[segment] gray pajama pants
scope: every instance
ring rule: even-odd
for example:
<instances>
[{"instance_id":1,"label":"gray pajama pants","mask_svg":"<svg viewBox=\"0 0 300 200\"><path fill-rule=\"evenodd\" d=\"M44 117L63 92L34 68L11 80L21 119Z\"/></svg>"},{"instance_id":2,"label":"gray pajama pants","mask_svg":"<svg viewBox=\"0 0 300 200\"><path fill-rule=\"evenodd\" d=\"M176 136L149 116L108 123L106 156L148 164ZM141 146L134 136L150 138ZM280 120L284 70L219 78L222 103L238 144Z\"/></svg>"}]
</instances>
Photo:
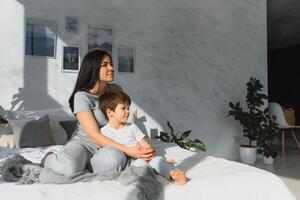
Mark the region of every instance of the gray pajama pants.
<instances>
[{"instance_id":1,"label":"gray pajama pants","mask_svg":"<svg viewBox=\"0 0 300 200\"><path fill-rule=\"evenodd\" d=\"M120 171L125 168L126 164L126 158L125 154L121 151L115 148L109 147L100 148L96 148L96 146L85 140L75 136L56 154L51 154L46 157L44 161L44 167L49 168L58 173L63 174L67 176L71 176L78 172L83 171L87 166L88 163L92 169L93 173L103 173L116 171Z\"/></svg>"},{"instance_id":2,"label":"gray pajama pants","mask_svg":"<svg viewBox=\"0 0 300 200\"><path fill-rule=\"evenodd\" d=\"M139 167L142 166L148 165L153 168L156 172L157 173L169 180L170 180L170 171L172 170L179 169L174 166L174 165L167 162L166 159L160 156L155 156L155 157L150 160L151 161L146 161L142 159L132 159L131 164L131 165Z\"/></svg>"},{"instance_id":3,"label":"gray pajama pants","mask_svg":"<svg viewBox=\"0 0 300 200\"><path fill-rule=\"evenodd\" d=\"M97 146L83 139L79 136L75 136L56 154L51 154L46 157L44 161L44 167L49 168L58 173L63 174L67 176L71 176L86 169L87 165L90 165L90 167L94 173L103 173L110 172L119 171L123 170L126 166L127 160L126 155L121 151L115 148L111 147L97 148ZM170 171L176 169L173 165L167 162L162 156L156 156L149 161L146 161L142 159L132 159L131 165L138 166L150 165L157 173L163 176L170 181Z\"/></svg>"}]
</instances>

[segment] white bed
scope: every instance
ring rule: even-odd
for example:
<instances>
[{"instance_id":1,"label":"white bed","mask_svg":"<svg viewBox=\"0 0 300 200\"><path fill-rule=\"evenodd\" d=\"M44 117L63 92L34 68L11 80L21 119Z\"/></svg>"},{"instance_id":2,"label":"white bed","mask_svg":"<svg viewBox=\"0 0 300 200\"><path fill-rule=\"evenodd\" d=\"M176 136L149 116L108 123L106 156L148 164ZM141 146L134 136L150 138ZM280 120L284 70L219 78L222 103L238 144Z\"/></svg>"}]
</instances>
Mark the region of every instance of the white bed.
<instances>
[{"instance_id":1,"label":"white bed","mask_svg":"<svg viewBox=\"0 0 300 200\"><path fill-rule=\"evenodd\" d=\"M217 200L221 199L236 200L296 200L281 180L275 175L266 171L236 162L192 152L185 150L171 144L161 142L152 140L151 143L157 150L157 154L164 155L166 158L175 160L180 168L186 171L186 175L190 179L186 186L179 186L174 183L170 183L157 175L158 180L163 183L164 187L163 194L161 200L187 200L192 199ZM0 200L48 200L52 199L59 200L83 200L81 199L96 200L104 199L111 200L130 200L135 199L136 189L132 186L125 186L116 181L96 181L87 183L80 182L73 184L62 185L46 184L22 185L17 185L14 183L0 183ZM21 149L20 152L24 157L34 162L39 162L43 156L49 149L58 149L62 147L58 145L46 148L33 148Z\"/></svg>"}]
</instances>

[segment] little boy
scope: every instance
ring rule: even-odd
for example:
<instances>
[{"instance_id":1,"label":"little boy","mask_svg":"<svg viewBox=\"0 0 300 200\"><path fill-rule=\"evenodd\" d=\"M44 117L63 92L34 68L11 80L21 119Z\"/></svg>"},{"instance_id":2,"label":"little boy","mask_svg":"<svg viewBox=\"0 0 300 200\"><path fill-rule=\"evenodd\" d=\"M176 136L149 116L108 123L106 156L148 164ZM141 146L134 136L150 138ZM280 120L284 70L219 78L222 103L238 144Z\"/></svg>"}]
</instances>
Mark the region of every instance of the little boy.
<instances>
[{"instance_id":1,"label":"little boy","mask_svg":"<svg viewBox=\"0 0 300 200\"><path fill-rule=\"evenodd\" d=\"M99 102L100 109L101 109L108 121L108 124L101 128L102 135L103 134L119 143L129 147L139 145L143 148L153 148L146 141L144 138L145 136L134 123L127 123L129 115L129 109L131 102L130 98L125 92L119 91L113 92L107 93L101 96ZM159 156L155 156L148 162L151 167L159 174L163 176L169 180L173 180L180 185L186 185L186 180L185 173L177 168L174 167L171 163L167 162L164 158ZM141 158L137 160L143 161Z\"/></svg>"}]
</instances>

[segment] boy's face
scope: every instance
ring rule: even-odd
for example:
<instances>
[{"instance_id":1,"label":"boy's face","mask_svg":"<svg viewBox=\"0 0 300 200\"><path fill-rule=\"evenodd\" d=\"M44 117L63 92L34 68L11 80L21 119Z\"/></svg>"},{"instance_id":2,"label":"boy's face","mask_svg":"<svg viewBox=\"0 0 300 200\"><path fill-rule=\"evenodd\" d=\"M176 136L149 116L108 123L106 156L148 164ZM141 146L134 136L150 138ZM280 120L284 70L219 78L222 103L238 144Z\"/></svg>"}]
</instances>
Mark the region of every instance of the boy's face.
<instances>
[{"instance_id":1,"label":"boy's face","mask_svg":"<svg viewBox=\"0 0 300 200\"><path fill-rule=\"evenodd\" d=\"M119 103L116 108L115 111L110 110L108 111L108 115L109 119L113 118L116 122L124 124L128 122L127 121L129 116L129 105L127 104Z\"/></svg>"}]
</instances>

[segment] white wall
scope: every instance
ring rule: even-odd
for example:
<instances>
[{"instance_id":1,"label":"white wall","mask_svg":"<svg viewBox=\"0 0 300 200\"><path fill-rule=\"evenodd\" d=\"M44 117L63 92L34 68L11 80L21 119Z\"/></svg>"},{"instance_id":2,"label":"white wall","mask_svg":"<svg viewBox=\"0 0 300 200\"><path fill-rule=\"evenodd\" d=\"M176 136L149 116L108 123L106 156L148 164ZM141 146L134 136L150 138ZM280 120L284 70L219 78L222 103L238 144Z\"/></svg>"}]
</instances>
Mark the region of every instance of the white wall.
<instances>
[{"instance_id":1,"label":"white wall","mask_svg":"<svg viewBox=\"0 0 300 200\"><path fill-rule=\"evenodd\" d=\"M0 0L0 23L1 27L0 38L0 67L1 73L0 84L1 92L0 105L7 109L12 108L13 95L18 93L18 87L23 89L16 102L14 109L21 108L25 110L51 108L62 106L67 106L67 101L75 82L77 74L61 72L61 44L73 44L80 45L84 54L87 50L87 25L110 26L115 30L115 44L136 47L136 64L135 73L130 74L120 73L116 74L116 81L131 95L134 102L133 110L137 110L137 115L140 122L144 122L145 130L149 133L151 129L165 129L167 119L174 125L175 129L180 131L192 129L192 137L201 139L206 145L209 154L233 159L237 158L237 150L238 144L236 139L240 134L240 128L237 123L227 117L228 101L245 101L246 84L251 75L257 77L267 86L266 12L266 0L192 0L188 1L176 0L171 1L161 0L117 0L113 1L87 0ZM24 25L26 17L56 21L58 26L57 50L56 59L50 59L39 57L24 56ZM78 17L80 24L79 34L76 35L64 32L65 15Z\"/></svg>"}]
</instances>

